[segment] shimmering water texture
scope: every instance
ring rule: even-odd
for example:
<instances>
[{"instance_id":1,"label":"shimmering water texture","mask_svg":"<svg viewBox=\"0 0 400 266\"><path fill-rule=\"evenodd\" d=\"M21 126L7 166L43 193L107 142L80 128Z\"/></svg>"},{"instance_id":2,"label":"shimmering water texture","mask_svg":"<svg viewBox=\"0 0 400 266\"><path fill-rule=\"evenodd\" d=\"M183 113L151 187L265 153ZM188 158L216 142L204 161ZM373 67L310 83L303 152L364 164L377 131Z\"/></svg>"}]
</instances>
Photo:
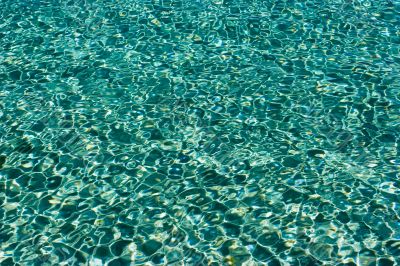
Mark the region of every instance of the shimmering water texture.
<instances>
[{"instance_id":1,"label":"shimmering water texture","mask_svg":"<svg viewBox=\"0 0 400 266\"><path fill-rule=\"evenodd\" d=\"M59 0L0 0L0 265L348 265L398 265L400 261L400 159L399 155L400 91L400 1L323 0L319 1L164 0L160 1L114 0L63 1Z\"/></svg>"}]
</instances>

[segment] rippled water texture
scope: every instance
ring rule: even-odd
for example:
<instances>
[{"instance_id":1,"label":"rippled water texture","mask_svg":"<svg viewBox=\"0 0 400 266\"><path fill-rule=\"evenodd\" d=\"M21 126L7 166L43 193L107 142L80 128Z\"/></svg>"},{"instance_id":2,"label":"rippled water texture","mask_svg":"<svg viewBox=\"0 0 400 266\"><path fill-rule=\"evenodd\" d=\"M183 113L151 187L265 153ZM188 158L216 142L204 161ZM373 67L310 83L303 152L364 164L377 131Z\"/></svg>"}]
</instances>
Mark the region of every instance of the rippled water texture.
<instances>
[{"instance_id":1,"label":"rippled water texture","mask_svg":"<svg viewBox=\"0 0 400 266\"><path fill-rule=\"evenodd\" d=\"M273 265L394 265L400 263L400 159L399 155L400 91L400 1L329 0L313 1L169 0L155 1L133 0L0 0L0 258L2 265Z\"/></svg>"}]
</instances>

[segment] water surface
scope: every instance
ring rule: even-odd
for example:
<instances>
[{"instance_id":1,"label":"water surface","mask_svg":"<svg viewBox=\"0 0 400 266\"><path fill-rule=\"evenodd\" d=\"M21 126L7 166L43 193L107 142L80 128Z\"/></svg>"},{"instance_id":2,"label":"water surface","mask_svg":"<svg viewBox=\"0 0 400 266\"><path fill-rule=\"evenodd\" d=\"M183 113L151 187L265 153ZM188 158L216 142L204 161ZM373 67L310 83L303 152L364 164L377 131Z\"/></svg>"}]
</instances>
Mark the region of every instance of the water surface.
<instances>
[{"instance_id":1,"label":"water surface","mask_svg":"<svg viewBox=\"0 0 400 266\"><path fill-rule=\"evenodd\" d=\"M187 0L159 1L129 0L114 1L0 0L0 260L3 265L343 265L392 265L400 263L399 146L400 100L400 2L396 0L356 1L293 1Z\"/></svg>"}]
</instances>

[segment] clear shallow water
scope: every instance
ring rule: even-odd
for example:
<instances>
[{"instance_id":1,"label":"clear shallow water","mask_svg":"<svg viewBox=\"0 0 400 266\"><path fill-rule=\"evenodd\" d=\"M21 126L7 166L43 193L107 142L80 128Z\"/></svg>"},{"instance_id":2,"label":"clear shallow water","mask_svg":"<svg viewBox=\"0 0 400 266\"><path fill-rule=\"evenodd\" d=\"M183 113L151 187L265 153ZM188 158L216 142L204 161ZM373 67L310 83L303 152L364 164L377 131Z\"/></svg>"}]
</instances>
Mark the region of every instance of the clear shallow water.
<instances>
[{"instance_id":1,"label":"clear shallow water","mask_svg":"<svg viewBox=\"0 0 400 266\"><path fill-rule=\"evenodd\" d=\"M1 0L0 5L0 204L0 258L2 265L154 265L392 265L400 262L399 153L400 91L399 87L400 5L398 1L109 1L17 1Z\"/></svg>"}]
</instances>

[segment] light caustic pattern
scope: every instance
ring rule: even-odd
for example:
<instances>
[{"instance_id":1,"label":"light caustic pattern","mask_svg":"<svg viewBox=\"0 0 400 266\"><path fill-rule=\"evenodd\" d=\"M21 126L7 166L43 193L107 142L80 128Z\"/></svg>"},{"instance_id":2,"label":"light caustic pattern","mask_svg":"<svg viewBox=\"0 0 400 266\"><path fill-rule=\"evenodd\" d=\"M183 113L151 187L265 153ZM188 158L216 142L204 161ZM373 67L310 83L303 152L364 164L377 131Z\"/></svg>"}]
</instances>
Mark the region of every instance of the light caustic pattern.
<instances>
[{"instance_id":1,"label":"light caustic pattern","mask_svg":"<svg viewBox=\"0 0 400 266\"><path fill-rule=\"evenodd\" d=\"M0 0L0 262L5 265L243 265L392 265L400 263L399 179L400 67L400 1L374 1L338 0L306 1L176 0L170 1L42 0Z\"/></svg>"}]
</instances>

